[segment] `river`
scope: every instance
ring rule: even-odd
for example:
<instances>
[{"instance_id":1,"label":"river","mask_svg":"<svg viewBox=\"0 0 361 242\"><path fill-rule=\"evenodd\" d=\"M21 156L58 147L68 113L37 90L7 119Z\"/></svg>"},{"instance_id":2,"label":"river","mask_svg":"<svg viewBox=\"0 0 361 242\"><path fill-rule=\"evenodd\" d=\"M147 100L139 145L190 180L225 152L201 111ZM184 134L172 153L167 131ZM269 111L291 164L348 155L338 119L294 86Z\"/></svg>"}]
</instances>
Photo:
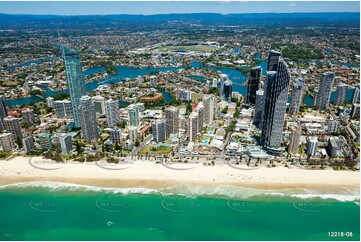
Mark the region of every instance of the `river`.
<instances>
[{"instance_id":1,"label":"river","mask_svg":"<svg viewBox=\"0 0 361 242\"><path fill-rule=\"evenodd\" d=\"M139 76L144 76L153 73L160 72L164 72L182 69L190 67L172 67L150 68L142 68L123 66L116 66L119 74L110 75L106 78L99 81L96 81L86 84L87 91L91 91L95 89L100 85L105 84L118 83L122 81L127 78L135 78ZM244 75L241 71L236 70L232 68L222 67L217 67L203 66L198 62L193 62L191 67L198 68L206 68L219 71L223 73L228 75L230 80L234 83L233 87L233 91L236 91L243 95L246 95L246 86L244 86L244 82L248 79L248 75ZM32 102L39 102L43 100L36 96L32 96L34 97L29 97L5 101L6 106L26 105ZM56 91L53 91L46 87L44 87L45 93L41 96L44 98L63 92L68 93L68 89ZM84 71L84 75L90 75L101 72L105 72L105 69L101 67L94 67ZM262 75L266 75L267 61L262 61L257 64L257 66L262 66L263 71ZM313 104L313 98L310 96L305 96L304 100L305 104L309 106ZM164 102L168 103L172 101L172 97L169 93L162 91L165 98ZM351 100L353 91L353 89L348 89L346 100ZM189 76L200 81L204 80L201 76ZM120 101L121 106L125 106L128 104L124 101ZM334 91L331 96L331 101L334 99L335 93Z\"/></svg>"}]
</instances>

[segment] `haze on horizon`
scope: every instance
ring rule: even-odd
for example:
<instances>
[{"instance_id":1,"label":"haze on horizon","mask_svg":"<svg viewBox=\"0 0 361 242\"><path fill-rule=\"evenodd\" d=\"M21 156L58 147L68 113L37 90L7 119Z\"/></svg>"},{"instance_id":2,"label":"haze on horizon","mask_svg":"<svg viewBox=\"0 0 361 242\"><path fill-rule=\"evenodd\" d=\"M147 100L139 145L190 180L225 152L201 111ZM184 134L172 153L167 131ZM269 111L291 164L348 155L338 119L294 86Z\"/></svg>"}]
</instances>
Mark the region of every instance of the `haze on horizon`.
<instances>
[{"instance_id":1,"label":"haze on horizon","mask_svg":"<svg viewBox=\"0 0 361 242\"><path fill-rule=\"evenodd\" d=\"M360 12L360 3L357 1L322 1L300 2L295 1L291 2L279 1L258 2L244 1L220 1L214 2L197 1L199 2L189 1L185 2L169 1L156 2L152 1L137 1L131 2L127 1L115 2L99 2L95 1L87 2L60 2L54 1L32 2L0 2L0 13L10 14L69 15L99 15L122 14L142 14L146 15L159 14L182 13L219 13L223 14L236 13L281 13L304 12Z\"/></svg>"}]
</instances>

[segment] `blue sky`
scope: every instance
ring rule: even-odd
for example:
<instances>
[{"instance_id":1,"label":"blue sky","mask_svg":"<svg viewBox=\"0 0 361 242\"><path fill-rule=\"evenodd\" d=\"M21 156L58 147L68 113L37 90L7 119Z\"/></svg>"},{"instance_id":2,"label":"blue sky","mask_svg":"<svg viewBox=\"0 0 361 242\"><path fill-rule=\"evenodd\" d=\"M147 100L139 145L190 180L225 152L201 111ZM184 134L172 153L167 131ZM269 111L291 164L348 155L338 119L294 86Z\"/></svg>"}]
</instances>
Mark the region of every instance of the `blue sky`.
<instances>
[{"instance_id":1,"label":"blue sky","mask_svg":"<svg viewBox=\"0 0 361 242\"><path fill-rule=\"evenodd\" d=\"M155 2L129 2L99 2L95 1L91 2L58 2L54 1L30 2L0 2L0 13L25 14L53 14L66 15L117 14L153 14L180 13L209 12L226 14L227 13L242 13L289 12L359 12L360 6L358 1L349 2L343 1L327 1L317 2L313 1L291 2L273 2L269 1L265 2L251 1L218 1L208 2L204 1L194 2L190 1L184 2L169 1Z\"/></svg>"}]
</instances>

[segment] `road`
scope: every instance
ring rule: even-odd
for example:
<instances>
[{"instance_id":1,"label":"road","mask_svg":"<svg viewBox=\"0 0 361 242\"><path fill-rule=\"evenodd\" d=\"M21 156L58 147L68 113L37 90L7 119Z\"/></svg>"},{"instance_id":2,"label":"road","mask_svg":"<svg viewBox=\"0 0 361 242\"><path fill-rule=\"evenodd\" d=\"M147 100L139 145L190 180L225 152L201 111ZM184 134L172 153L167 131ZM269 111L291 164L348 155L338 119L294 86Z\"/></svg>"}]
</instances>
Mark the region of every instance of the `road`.
<instances>
[{"instance_id":1,"label":"road","mask_svg":"<svg viewBox=\"0 0 361 242\"><path fill-rule=\"evenodd\" d=\"M147 142L151 140L152 136L150 133L139 146L131 151L128 155L135 156L133 155L137 155L137 154L141 148L143 148Z\"/></svg>"},{"instance_id":2,"label":"road","mask_svg":"<svg viewBox=\"0 0 361 242\"><path fill-rule=\"evenodd\" d=\"M37 73L35 72L32 73L25 78L25 83L24 81L23 87L25 90L30 91L30 88L28 84L28 79L35 75Z\"/></svg>"}]
</instances>

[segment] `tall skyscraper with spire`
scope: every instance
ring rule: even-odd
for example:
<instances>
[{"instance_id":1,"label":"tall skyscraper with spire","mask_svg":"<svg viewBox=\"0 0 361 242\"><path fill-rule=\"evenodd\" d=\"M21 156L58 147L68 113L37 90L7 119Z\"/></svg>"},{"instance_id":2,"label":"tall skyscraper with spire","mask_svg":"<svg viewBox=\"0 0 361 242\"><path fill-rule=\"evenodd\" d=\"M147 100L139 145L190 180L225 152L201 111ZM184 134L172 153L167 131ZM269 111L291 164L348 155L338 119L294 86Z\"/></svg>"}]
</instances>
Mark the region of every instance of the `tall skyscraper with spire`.
<instances>
[{"instance_id":1,"label":"tall skyscraper with spire","mask_svg":"<svg viewBox=\"0 0 361 242\"><path fill-rule=\"evenodd\" d=\"M73 113L73 117L76 129L77 128L81 127L79 119L78 108L79 108L80 98L86 94L86 89L84 76L82 70L81 62L79 53L74 49L70 49L63 47L64 63L66 72L68 87L70 95Z\"/></svg>"},{"instance_id":2,"label":"tall skyscraper with spire","mask_svg":"<svg viewBox=\"0 0 361 242\"><path fill-rule=\"evenodd\" d=\"M288 90L290 82L290 73L287 66L282 57L280 52L271 50L269 54L267 76L264 93L265 99L265 104L263 118L261 142L264 148L270 151L278 152L282 142L282 134L288 96Z\"/></svg>"},{"instance_id":3,"label":"tall skyscraper with spire","mask_svg":"<svg viewBox=\"0 0 361 242\"><path fill-rule=\"evenodd\" d=\"M255 104L256 102L256 93L259 89L260 83L261 85L262 73L262 69L260 66L256 66L258 67L255 67L250 70L250 74L247 85L247 91L246 102L248 103Z\"/></svg>"}]
</instances>

